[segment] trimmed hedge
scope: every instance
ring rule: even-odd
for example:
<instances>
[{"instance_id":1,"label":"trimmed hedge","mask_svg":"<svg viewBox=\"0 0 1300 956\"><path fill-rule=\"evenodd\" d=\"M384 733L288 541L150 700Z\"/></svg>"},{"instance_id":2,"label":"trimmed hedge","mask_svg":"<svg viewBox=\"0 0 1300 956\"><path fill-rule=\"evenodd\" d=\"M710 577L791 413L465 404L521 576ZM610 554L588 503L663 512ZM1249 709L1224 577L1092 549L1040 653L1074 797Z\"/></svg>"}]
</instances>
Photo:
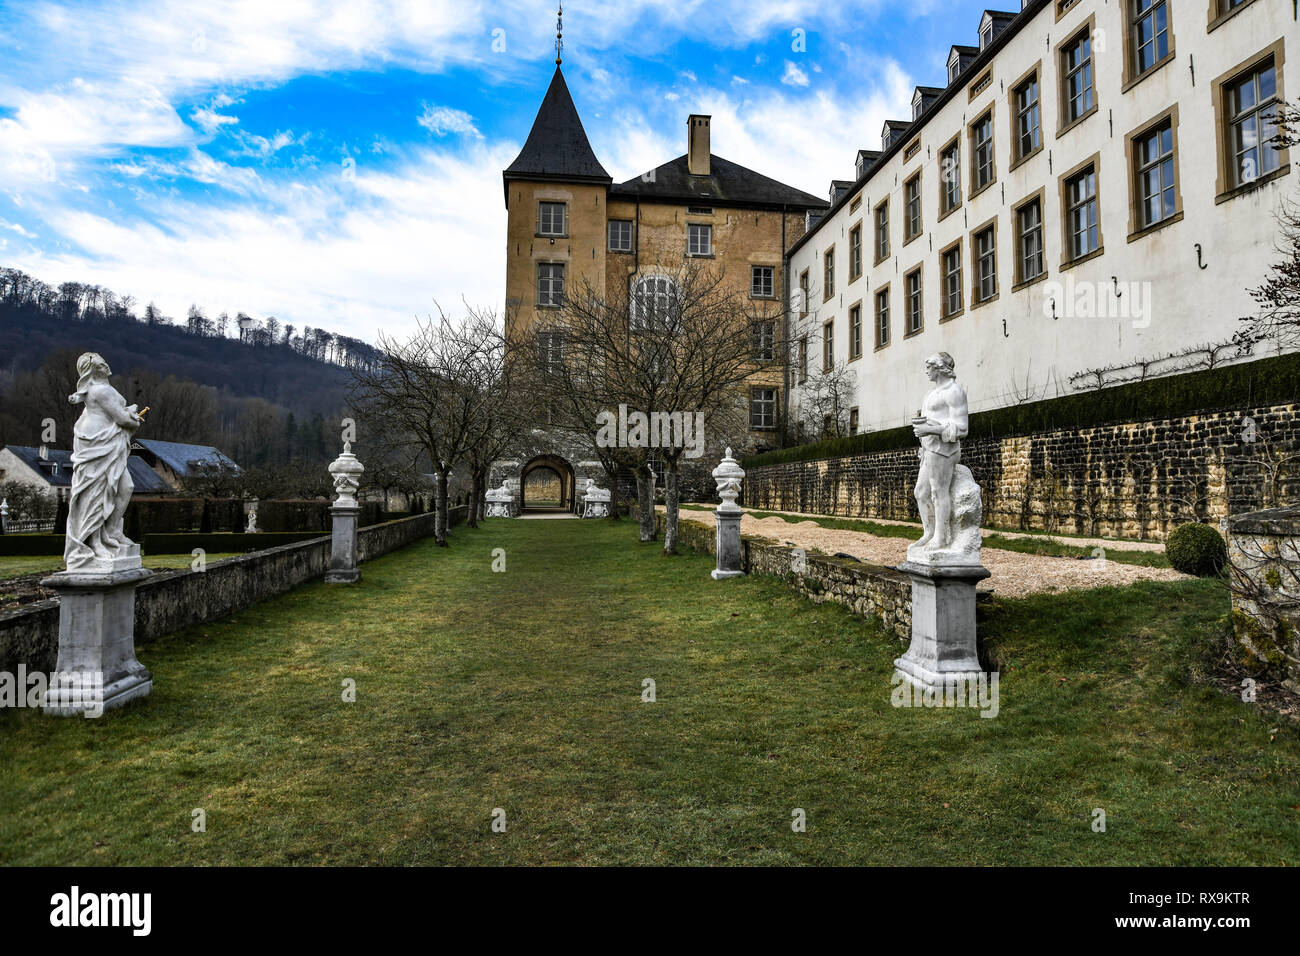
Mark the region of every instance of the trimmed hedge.
<instances>
[{"instance_id":1,"label":"trimmed hedge","mask_svg":"<svg viewBox=\"0 0 1300 956\"><path fill-rule=\"evenodd\" d=\"M1168 536L1165 549L1167 558L1174 569L1183 573L1202 577L1217 576L1228 559L1226 545L1220 532L1210 525L1201 523L1188 523L1175 528Z\"/></svg>"},{"instance_id":2,"label":"trimmed hedge","mask_svg":"<svg viewBox=\"0 0 1300 956\"><path fill-rule=\"evenodd\" d=\"M142 539L142 551L147 562L148 555L173 554L189 554L197 547L211 553L238 553L275 547L323 536L314 532L262 533L255 534L233 533L204 534L196 532L149 534ZM0 556L63 556L65 536L56 534L16 534L12 535L0 535Z\"/></svg>"},{"instance_id":3,"label":"trimmed hedge","mask_svg":"<svg viewBox=\"0 0 1300 956\"><path fill-rule=\"evenodd\" d=\"M1166 419L1204 412L1300 401L1300 352L1213 369L1164 377L974 413L970 417L970 439L1012 437L1059 429L1083 428L1127 422ZM745 457L742 463L745 469L786 463L852 456L899 449L916 443L910 425L797 446Z\"/></svg>"},{"instance_id":4,"label":"trimmed hedge","mask_svg":"<svg viewBox=\"0 0 1300 956\"><path fill-rule=\"evenodd\" d=\"M41 556L56 555L61 557L64 552L64 535L48 533L0 534L0 556Z\"/></svg>"},{"instance_id":5,"label":"trimmed hedge","mask_svg":"<svg viewBox=\"0 0 1300 956\"><path fill-rule=\"evenodd\" d=\"M277 533L218 533L208 534L196 533L150 534L144 538L142 549L145 556L164 554L188 554L198 547L209 553L240 553L277 547L323 536L314 532L281 532Z\"/></svg>"}]
</instances>

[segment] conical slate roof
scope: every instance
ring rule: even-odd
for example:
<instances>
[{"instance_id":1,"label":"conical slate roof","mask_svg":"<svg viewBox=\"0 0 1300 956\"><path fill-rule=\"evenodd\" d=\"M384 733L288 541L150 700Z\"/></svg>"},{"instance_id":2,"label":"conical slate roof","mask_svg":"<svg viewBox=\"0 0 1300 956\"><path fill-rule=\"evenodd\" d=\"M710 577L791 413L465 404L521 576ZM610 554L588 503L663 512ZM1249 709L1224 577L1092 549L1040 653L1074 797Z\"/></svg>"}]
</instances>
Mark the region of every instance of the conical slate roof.
<instances>
[{"instance_id":1,"label":"conical slate roof","mask_svg":"<svg viewBox=\"0 0 1300 956\"><path fill-rule=\"evenodd\" d=\"M502 174L506 182L512 179L537 179L601 183L610 184L612 179L594 154L560 68L557 67L528 137L518 157Z\"/></svg>"}]
</instances>

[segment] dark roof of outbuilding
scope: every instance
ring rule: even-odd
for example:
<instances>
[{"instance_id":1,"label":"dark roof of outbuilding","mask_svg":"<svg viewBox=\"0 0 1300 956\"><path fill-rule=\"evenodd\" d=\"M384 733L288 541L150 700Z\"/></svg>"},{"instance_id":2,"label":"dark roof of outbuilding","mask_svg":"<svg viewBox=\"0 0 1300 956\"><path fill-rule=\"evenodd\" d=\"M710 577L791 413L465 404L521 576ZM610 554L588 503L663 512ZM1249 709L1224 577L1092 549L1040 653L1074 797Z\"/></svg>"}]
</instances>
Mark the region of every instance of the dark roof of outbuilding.
<instances>
[{"instance_id":1,"label":"dark roof of outbuilding","mask_svg":"<svg viewBox=\"0 0 1300 956\"><path fill-rule=\"evenodd\" d=\"M46 448L46 456L43 460L37 447L7 445L7 449L28 467L37 473L52 487L65 487L71 485L72 469L70 451L50 448ZM46 468L51 463L58 465L57 474L51 474Z\"/></svg>"},{"instance_id":2,"label":"dark roof of outbuilding","mask_svg":"<svg viewBox=\"0 0 1300 956\"><path fill-rule=\"evenodd\" d=\"M166 465L180 477L188 477L192 467L217 466L238 470L238 465L213 446L205 446L171 442L153 439L134 439L133 444L152 454Z\"/></svg>"},{"instance_id":3,"label":"dark roof of outbuilding","mask_svg":"<svg viewBox=\"0 0 1300 956\"><path fill-rule=\"evenodd\" d=\"M714 205L769 208L828 208L827 201L772 179L714 154L710 154L710 176L690 175L686 154L628 181L611 187L610 197L625 197L654 202L682 202Z\"/></svg>"},{"instance_id":4,"label":"dark roof of outbuilding","mask_svg":"<svg viewBox=\"0 0 1300 956\"><path fill-rule=\"evenodd\" d=\"M138 456L133 455L128 458L128 470L137 493L153 493L170 494L175 492L174 487Z\"/></svg>"},{"instance_id":5,"label":"dark roof of outbuilding","mask_svg":"<svg viewBox=\"0 0 1300 956\"><path fill-rule=\"evenodd\" d=\"M73 468L71 461L72 453L67 450L47 448L46 459L41 459L39 449L34 447L8 445L8 450L39 475L52 487L68 487L72 484ZM128 471L136 491L144 493L170 493L174 491L171 485L154 471L144 460L134 454L128 457ZM56 475L42 467L42 463L56 463L58 467Z\"/></svg>"},{"instance_id":6,"label":"dark roof of outbuilding","mask_svg":"<svg viewBox=\"0 0 1300 956\"><path fill-rule=\"evenodd\" d=\"M612 179L597 158L590 144L560 68L557 67L521 152L503 174L503 180L507 182L512 179L536 179L604 183L611 183Z\"/></svg>"}]
</instances>

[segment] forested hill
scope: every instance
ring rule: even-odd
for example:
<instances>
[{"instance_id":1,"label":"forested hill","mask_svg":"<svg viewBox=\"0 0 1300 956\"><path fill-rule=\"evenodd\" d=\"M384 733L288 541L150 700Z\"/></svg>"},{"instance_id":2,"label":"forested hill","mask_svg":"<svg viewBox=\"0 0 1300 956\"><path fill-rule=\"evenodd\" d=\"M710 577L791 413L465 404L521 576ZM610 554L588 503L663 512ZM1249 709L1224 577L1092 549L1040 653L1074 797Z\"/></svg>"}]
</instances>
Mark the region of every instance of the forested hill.
<instances>
[{"instance_id":1,"label":"forested hill","mask_svg":"<svg viewBox=\"0 0 1300 956\"><path fill-rule=\"evenodd\" d=\"M39 368L48 356L57 350L92 351L102 354L117 374L143 370L193 381L237 397L258 397L291 410L301 418L334 414L342 407L350 372L344 367L307 357L284 345L252 346L235 339L192 335L181 327L109 320L83 321L26 313L6 307L0 301L0 370L13 373Z\"/></svg>"},{"instance_id":2,"label":"forested hill","mask_svg":"<svg viewBox=\"0 0 1300 956\"><path fill-rule=\"evenodd\" d=\"M154 407L150 420L156 438L215 445L251 464L318 458L336 453L326 424L344 414L352 369L372 363L378 353L369 343L315 327L296 328L272 318L258 319L242 314L209 318L197 304L179 321L163 316L151 303L138 313L133 300L101 287L72 282L53 287L18 270L0 267L0 443L34 444L40 421L48 415L61 425L75 417L66 402L67 387L75 383L75 358L89 350L105 356L126 399Z\"/></svg>"}]
</instances>

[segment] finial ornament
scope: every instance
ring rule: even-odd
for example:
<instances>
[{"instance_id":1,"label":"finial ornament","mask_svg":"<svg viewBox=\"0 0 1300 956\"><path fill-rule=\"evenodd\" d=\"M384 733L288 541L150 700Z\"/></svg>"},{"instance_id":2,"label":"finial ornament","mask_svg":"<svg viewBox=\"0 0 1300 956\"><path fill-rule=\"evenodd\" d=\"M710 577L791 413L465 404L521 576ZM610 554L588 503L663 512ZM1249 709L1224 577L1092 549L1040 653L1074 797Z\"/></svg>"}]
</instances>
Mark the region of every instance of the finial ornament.
<instances>
[{"instance_id":1,"label":"finial ornament","mask_svg":"<svg viewBox=\"0 0 1300 956\"><path fill-rule=\"evenodd\" d=\"M562 37L562 19L563 11L561 2L557 14L557 27L556 50L557 53L556 62L557 67L561 65L562 61L563 42Z\"/></svg>"}]
</instances>

